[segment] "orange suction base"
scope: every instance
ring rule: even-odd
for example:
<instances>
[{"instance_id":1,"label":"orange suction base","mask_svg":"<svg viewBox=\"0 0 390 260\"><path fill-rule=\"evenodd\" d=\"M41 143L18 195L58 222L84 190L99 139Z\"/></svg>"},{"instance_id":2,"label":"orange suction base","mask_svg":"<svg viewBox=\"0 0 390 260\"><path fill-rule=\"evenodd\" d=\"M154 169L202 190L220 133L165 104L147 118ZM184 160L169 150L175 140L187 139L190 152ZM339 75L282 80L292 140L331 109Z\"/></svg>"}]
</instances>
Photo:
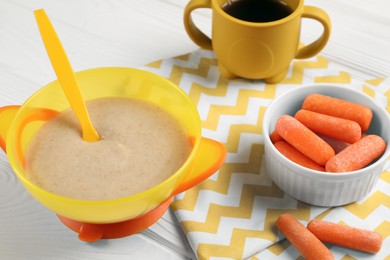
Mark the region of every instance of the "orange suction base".
<instances>
[{"instance_id":1,"label":"orange suction base","mask_svg":"<svg viewBox=\"0 0 390 260\"><path fill-rule=\"evenodd\" d=\"M166 211L173 200L173 196L166 201L151 211L137 218L121 222L116 223L102 224L97 224L85 223L69 219L63 216L57 215L60 220L69 228L79 234L78 236L80 240L87 242L94 242L100 239L111 239L124 237L132 235L140 232L146 229L153 224L159 220Z\"/></svg>"}]
</instances>

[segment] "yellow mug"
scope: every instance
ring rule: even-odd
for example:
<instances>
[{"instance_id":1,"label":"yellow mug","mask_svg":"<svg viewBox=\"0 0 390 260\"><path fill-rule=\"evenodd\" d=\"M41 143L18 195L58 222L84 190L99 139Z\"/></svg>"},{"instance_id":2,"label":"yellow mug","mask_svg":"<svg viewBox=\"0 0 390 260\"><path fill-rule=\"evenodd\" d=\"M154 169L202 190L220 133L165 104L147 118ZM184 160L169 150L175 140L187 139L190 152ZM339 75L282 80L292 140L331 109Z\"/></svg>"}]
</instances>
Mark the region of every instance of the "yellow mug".
<instances>
[{"instance_id":1,"label":"yellow mug","mask_svg":"<svg viewBox=\"0 0 390 260\"><path fill-rule=\"evenodd\" d=\"M304 6L304 0L281 0L291 8L292 13L281 19L268 22L251 22L238 19L226 13L223 8L230 1L224 0L191 0L187 5L184 12L184 22L185 28L189 36L196 44L205 49L213 50L218 60L218 65L221 75L227 78L234 78L239 77L251 79L262 79L268 83L276 83L283 79L287 73L290 62L294 59L303 59L311 57L315 55L323 49L328 41L331 30L331 24L330 19L326 12L319 8L311 6ZM300 46L300 40L301 22L302 18L308 18L316 20L320 22L324 29L320 37L306 46ZM196 26L191 16L192 11L199 8L212 8L212 32L211 39L198 28Z\"/></svg>"}]
</instances>

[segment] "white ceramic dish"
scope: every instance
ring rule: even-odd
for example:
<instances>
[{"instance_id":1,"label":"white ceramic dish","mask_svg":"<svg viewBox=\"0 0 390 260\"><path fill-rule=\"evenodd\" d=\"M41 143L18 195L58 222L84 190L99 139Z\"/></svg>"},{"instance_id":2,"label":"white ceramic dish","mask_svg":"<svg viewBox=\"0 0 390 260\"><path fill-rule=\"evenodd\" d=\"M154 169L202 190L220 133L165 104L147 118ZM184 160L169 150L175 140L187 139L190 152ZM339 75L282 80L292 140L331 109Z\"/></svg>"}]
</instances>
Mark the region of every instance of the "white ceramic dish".
<instances>
[{"instance_id":1,"label":"white ceramic dish","mask_svg":"<svg viewBox=\"0 0 390 260\"><path fill-rule=\"evenodd\" d=\"M362 198L369 193L377 182L381 173L384 169L386 161L390 154L390 121L389 116L385 109L376 103L376 101L367 95L356 90L349 88L335 85L323 84L316 84L295 88L290 90L281 95L272 102L267 109L264 115L263 122L263 129L265 148L265 165L268 173L274 182L285 192L296 199L312 205L330 207L343 205L354 202ZM291 161L285 157L275 148L270 139L269 135L274 129L277 119L284 114L294 115L299 110L304 99L307 95L312 93L316 93L336 97L365 105L371 108L373 112L373 119L370 127L366 133L376 134L380 136L385 140L387 147L384 154L376 161L370 165L357 171L342 173L329 173L312 170L301 166Z\"/></svg>"}]
</instances>

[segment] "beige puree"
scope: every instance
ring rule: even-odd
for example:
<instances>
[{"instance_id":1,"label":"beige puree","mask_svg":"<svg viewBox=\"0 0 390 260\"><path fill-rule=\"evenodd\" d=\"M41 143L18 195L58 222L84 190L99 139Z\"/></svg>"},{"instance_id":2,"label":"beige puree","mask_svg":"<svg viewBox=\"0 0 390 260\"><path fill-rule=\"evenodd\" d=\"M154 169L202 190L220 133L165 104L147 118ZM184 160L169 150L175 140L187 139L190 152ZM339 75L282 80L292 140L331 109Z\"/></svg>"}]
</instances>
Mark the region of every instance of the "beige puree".
<instances>
[{"instance_id":1,"label":"beige puree","mask_svg":"<svg viewBox=\"0 0 390 260\"><path fill-rule=\"evenodd\" d=\"M79 124L71 110L64 111L54 119L45 123L31 142L26 153L26 176L34 183L44 189L62 196L85 200L101 200L118 198L135 194L152 187L168 178L180 167L189 155L191 148L188 138L177 121L170 115L158 107L147 102L121 98L104 98L86 102L94 126L102 138L97 142L86 142L82 140Z\"/></svg>"}]
</instances>

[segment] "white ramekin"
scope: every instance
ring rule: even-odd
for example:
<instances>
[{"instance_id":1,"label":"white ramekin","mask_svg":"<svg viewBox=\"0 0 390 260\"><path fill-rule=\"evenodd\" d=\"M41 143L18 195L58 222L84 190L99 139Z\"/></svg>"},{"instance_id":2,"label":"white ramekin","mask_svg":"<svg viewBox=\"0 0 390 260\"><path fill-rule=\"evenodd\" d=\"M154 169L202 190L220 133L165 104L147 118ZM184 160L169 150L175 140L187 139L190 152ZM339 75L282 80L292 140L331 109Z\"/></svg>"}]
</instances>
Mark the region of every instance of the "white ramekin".
<instances>
[{"instance_id":1,"label":"white ramekin","mask_svg":"<svg viewBox=\"0 0 390 260\"><path fill-rule=\"evenodd\" d=\"M267 108L263 118L262 130L263 130L265 150L265 164L267 172L274 182L285 192L296 199L312 205L330 207L343 205L354 202L362 198L370 192L377 182L381 173L384 171L385 164L390 154L389 139L390 141L390 120L387 111L372 98L365 94L351 88L341 86L326 84L315 84L294 88L284 93L275 99ZM329 173L312 170L301 166L291 161L284 156L275 148L270 139L269 135L274 129L277 120L281 115L286 114L294 116L295 112L299 110L305 97L312 93L317 93L351 101L368 106L373 112L373 117L371 125L366 133L380 135L385 141L387 146L384 154L372 164L362 169L353 172L337 173Z\"/></svg>"}]
</instances>

